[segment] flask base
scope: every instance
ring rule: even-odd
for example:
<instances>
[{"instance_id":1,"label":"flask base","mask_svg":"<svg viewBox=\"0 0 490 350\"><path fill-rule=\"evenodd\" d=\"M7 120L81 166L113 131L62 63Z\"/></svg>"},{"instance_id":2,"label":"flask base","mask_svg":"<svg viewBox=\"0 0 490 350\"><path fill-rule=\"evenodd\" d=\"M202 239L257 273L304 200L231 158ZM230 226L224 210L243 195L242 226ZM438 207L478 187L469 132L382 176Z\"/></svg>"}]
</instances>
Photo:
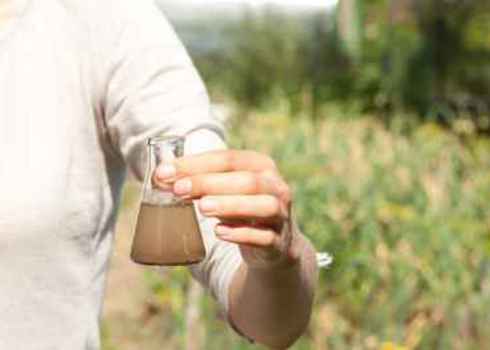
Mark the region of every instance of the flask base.
<instances>
[{"instance_id":1,"label":"flask base","mask_svg":"<svg viewBox=\"0 0 490 350\"><path fill-rule=\"evenodd\" d=\"M131 259L138 264L149 265L171 266L188 265L199 263L205 258L206 252L194 208L193 202L183 202L160 206L146 203L142 203L138 216L131 254Z\"/></svg>"}]
</instances>

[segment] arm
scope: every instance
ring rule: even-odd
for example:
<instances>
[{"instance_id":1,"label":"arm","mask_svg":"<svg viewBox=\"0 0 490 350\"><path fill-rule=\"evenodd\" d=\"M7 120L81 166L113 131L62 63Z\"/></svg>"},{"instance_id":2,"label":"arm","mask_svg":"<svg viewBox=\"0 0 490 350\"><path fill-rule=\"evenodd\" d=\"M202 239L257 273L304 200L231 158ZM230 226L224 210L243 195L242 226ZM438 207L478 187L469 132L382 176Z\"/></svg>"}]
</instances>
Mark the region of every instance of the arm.
<instances>
[{"instance_id":1,"label":"arm","mask_svg":"<svg viewBox=\"0 0 490 350\"><path fill-rule=\"evenodd\" d=\"M264 268L253 268L244 263L235 274L230 289L230 319L241 332L260 343L275 349L284 349L290 346L304 331L309 322L317 276L316 257L314 248L304 237L298 233L297 248L300 254L297 261L293 265L281 268L270 269Z\"/></svg>"}]
</instances>

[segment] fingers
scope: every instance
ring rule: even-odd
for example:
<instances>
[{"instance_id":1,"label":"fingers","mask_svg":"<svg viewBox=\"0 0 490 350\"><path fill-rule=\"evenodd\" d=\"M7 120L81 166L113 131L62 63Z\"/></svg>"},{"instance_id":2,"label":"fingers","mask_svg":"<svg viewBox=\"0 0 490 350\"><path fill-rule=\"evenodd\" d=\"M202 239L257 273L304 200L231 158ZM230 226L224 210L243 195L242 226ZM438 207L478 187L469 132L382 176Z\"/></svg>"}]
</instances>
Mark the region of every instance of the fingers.
<instances>
[{"instance_id":1,"label":"fingers","mask_svg":"<svg viewBox=\"0 0 490 350\"><path fill-rule=\"evenodd\" d=\"M269 170L276 170L275 162L268 156L253 151L239 150L219 150L175 159L173 163L169 163L161 164L156 171L155 176L159 182L172 182L179 178L192 176L194 175L208 173L219 173L237 171L249 171L251 172Z\"/></svg>"},{"instance_id":2,"label":"fingers","mask_svg":"<svg viewBox=\"0 0 490 350\"><path fill-rule=\"evenodd\" d=\"M217 217L223 219L265 219L270 220L279 219L285 216L285 211L282 207L278 198L271 195L231 195L227 196L206 196L199 201L199 209L203 215L211 217Z\"/></svg>"},{"instance_id":3,"label":"fingers","mask_svg":"<svg viewBox=\"0 0 490 350\"><path fill-rule=\"evenodd\" d=\"M174 185L173 190L176 195L185 198L198 198L207 195L242 195L265 194L270 194L280 196L284 189L283 181L278 177L263 173L260 174L251 172L241 171L226 173L212 173L196 175L178 180Z\"/></svg>"},{"instance_id":4,"label":"fingers","mask_svg":"<svg viewBox=\"0 0 490 350\"><path fill-rule=\"evenodd\" d=\"M272 230L272 229L260 227L246 226L245 225L235 226L220 224L215 228L216 235L222 240L242 245L267 248L273 248L278 246L279 235Z\"/></svg>"}]
</instances>

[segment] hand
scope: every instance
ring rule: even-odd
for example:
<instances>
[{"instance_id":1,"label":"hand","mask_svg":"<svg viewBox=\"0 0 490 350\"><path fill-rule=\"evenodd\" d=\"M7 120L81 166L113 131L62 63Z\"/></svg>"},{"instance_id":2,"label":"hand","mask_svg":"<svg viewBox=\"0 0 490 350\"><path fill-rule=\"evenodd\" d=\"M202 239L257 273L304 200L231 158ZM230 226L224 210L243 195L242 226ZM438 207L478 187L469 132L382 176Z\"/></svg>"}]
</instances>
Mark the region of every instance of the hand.
<instances>
[{"instance_id":1,"label":"hand","mask_svg":"<svg viewBox=\"0 0 490 350\"><path fill-rule=\"evenodd\" d=\"M199 199L199 209L204 216L220 218L220 222L215 228L216 235L222 240L239 244L244 259L249 266L258 268L292 264L298 259L291 248L295 231L291 216L291 191L280 175L274 161L268 156L250 151L224 150L183 157L175 160L173 164L161 164L154 173L153 183L164 190L171 188L176 195L185 199Z\"/></svg>"}]
</instances>

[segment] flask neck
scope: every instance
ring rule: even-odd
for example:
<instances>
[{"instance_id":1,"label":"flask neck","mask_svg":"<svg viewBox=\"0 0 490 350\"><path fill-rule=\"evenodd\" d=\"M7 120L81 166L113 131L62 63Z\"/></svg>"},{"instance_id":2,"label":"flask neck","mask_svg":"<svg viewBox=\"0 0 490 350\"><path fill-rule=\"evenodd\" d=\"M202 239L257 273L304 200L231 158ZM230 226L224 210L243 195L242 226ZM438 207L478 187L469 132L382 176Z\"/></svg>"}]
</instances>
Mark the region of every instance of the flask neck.
<instances>
[{"instance_id":1,"label":"flask neck","mask_svg":"<svg viewBox=\"0 0 490 350\"><path fill-rule=\"evenodd\" d=\"M174 196L170 188L166 191L163 189L156 186L153 181L153 175L157 167L163 164L171 164L178 158L182 157L184 153L184 148L185 138L177 136L167 136L165 137L158 137L149 139L148 144L148 164L147 173L145 177L144 191L143 198L143 202L154 205L166 205L175 204L179 202L178 198Z\"/></svg>"},{"instance_id":2,"label":"flask neck","mask_svg":"<svg viewBox=\"0 0 490 350\"><path fill-rule=\"evenodd\" d=\"M153 138L149 139L148 144L148 149L150 170L155 170L160 164L171 163L177 158L183 157L184 152L184 148L185 138L177 136L170 136L166 137L161 137Z\"/></svg>"}]
</instances>

